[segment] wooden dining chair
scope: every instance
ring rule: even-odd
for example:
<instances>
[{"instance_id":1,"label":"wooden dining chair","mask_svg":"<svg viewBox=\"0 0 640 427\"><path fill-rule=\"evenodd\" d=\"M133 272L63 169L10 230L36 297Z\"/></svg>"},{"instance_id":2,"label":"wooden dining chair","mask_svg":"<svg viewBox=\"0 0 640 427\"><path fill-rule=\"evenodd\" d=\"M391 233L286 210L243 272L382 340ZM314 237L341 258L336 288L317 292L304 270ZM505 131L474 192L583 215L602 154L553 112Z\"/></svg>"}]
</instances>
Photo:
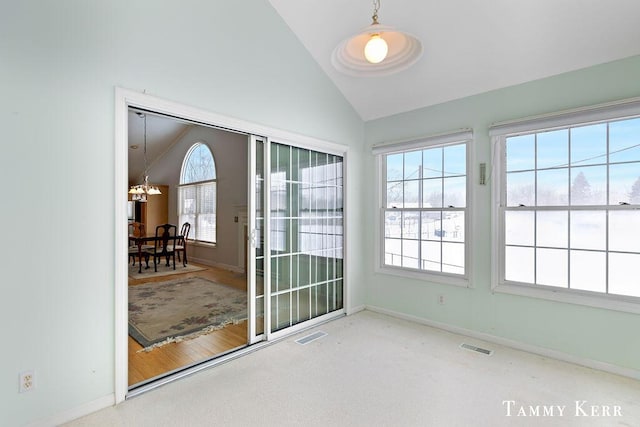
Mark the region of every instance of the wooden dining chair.
<instances>
[{"instance_id":1,"label":"wooden dining chair","mask_svg":"<svg viewBox=\"0 0 640 427\"><path fill-rule=\"evenodd\" d=\"M183 253L182 261L184 266L188 265L187 264L187 250L186 252L188 236L190 231L190 222L185 222L182 226L179 235L180 236L177 240L177 243L174 249L178 257L178 261L181 261L181 253Z\"/></svg>"},{"instance_id":2,"label":"wooden dining chair","mask_svg":"<svg viewBox=\"0 0 640 427\"><path fill-rule=\"evenodd\" d=\"M157 265L159 260L164 257L166 261L166 266L170 266L170 258L173 258L173 268L175 271L175 250L177 234L177 226L170 224L164 224L156 227L154 243L153 247L146 250L145 253L152 257L154 261L154 271L157 271Z\"/></svg>"},{"instance_id":3,"label":"wooden dining chair","mask_svg":"<svg viewBox=\"0 0 640 427\"><path fill-rule=\"evenodd\" d=\"M128 224L128 232L129 236L134 237L143 237L146 235L144 223L136 222L132 222ZM130 240L128 250L129 260L132 261L132 265L135 266L136 258L139 254L138 249L138 245ZM143 250L147 249L149 245L147 247L143 246L142 249Z\"/></svg>"}]
</instances>

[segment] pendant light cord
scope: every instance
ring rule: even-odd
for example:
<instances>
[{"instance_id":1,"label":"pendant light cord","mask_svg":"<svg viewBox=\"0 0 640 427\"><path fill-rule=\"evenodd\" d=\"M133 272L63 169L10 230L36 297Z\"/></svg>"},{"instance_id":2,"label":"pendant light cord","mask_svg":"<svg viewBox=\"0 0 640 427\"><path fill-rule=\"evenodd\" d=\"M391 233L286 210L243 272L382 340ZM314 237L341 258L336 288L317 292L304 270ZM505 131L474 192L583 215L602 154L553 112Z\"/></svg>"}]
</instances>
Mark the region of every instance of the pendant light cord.
<instances>
[{"instance_id":1,"label":"pendant light cord","mask_svg":"<svg viewBox=\"0 0 640 427\"><path fill-rule=\"evenodd\" d=\"M146 178L148 169L147 162L147 115L148 114L144 113L144 148L143 152L144 156L144 175Z\"/></svg>"},{"instance_id":2,"label":"pendant light cord","mask_svg":"<svg viewBox=\"0 0 640 427\"><path fill-rule=\"evenodd\" d=\"M372 17L373 23L371 24L378 24L378 11L380 7L380 0L373 0L373 7L374 9Z\"/></svg>"}]
</instances>

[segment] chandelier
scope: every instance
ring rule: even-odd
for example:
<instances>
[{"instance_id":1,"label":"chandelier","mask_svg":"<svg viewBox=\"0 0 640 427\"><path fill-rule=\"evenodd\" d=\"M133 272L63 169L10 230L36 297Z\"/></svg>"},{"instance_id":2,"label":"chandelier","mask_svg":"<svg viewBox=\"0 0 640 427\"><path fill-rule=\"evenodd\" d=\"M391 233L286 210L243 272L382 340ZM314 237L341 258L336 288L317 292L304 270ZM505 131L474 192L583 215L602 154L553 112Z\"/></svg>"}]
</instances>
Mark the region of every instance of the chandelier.
<instances>
[{"instance_id":1,"label":"chandelier","mask_svg":"<svg viewBox=\"0 0 640 427\"><path fill-rule=\"evenodd\" d=\"M130 194L133 201L146 202L149 195L160 195L161 191L155 186L149 184L148 179L147 150L147 118L145 113L138 112L137 115L144 119L144 146L143 150L144 156L144 176L142 184L131 186L128 194Z\"/></svg>"}]
</instances>

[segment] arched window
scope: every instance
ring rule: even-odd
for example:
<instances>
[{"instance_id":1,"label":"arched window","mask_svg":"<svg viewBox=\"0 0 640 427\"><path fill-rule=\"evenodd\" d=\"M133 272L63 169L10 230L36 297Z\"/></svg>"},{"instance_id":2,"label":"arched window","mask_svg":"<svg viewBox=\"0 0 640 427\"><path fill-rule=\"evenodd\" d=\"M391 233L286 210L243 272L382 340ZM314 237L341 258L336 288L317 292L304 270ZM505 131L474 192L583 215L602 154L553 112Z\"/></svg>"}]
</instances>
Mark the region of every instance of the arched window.
<instances>
[{"instance_id":1,"label":"arched window","mask_svg":"<svg viewBox=\"0 0 640 427\"><path fill-rule=\"evenodd\" d=\"M190 148L185 156L181 170L179 190L179 223L189 222L191 226L189 237L197 241L212 243L216 243L216 171L214 157L208 146L202 143L196 143Z\"/></svg>"}]
</instances>

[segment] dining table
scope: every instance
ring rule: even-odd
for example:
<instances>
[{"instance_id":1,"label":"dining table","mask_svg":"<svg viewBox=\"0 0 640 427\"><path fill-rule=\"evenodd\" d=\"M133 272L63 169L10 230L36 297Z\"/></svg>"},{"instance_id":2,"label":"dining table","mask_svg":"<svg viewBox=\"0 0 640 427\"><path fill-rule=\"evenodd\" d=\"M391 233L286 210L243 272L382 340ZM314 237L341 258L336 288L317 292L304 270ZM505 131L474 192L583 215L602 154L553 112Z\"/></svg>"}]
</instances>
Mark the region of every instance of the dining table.
<instances>
[{"instance_id":1,"label":"dining table","mask_svg":"<svg viewBox=\"0 0 640 427\"><path fill-rule=\"evenodd\" d=\"M136 236L129 234L129 242L132 243L138 247L139 274L142 273L142 260L143 248L145 244L152 244L154 247L156 241L162 241L163 236L150 235L144 236ZM186 249L186 239L183 239L184 236L180 235L176 235L175 240L180 242L184 241L185 251ZM147 262L145 269L151 268L150 267ZM173 237L170 239L173 240Z\"/></svg>"}]
</instances>

